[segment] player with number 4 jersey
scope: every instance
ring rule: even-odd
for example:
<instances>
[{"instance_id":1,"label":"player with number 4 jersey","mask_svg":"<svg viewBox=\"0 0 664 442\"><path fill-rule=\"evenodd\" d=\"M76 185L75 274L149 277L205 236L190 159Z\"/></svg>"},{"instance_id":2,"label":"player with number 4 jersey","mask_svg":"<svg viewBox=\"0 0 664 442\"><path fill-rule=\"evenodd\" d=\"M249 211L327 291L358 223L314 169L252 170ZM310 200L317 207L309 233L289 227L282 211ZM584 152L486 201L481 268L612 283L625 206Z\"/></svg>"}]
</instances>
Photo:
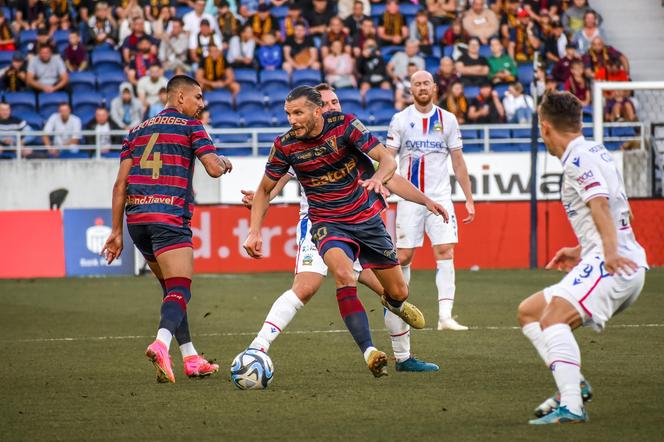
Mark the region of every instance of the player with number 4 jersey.
<instances>
[{"instance_id":1,"label":"player with number 4 jersey","mask_svg":"<svg viewBox=\"0 0 664 442\"><path fill-rule=\"evenodd\" d=\"M197 353L191 341L186 309L191 296L190 290L193 267L192 233L190 227L193 199L192 181L195 159L200 159L210 177L218 177L232 169L230 161L216 155L216 149L198 117L204 106L200 85L190 77L179 75L172 78L167 85L168 102L165 109L156 116L145 121L131 131L123 144L119 172L113 191L112 214L112 232L102 251L109 264L120 255L123 247L123 216L125 212L130 236L161 284L163 295L160 324L156 339L147 349L146 354L157 370L157 382L175 382L168 348L173 336L177 338L183 358L185 374L190 377L200 377L210 375L218 370L218 365L210 363Z\"/></svg>"}]
</instances>

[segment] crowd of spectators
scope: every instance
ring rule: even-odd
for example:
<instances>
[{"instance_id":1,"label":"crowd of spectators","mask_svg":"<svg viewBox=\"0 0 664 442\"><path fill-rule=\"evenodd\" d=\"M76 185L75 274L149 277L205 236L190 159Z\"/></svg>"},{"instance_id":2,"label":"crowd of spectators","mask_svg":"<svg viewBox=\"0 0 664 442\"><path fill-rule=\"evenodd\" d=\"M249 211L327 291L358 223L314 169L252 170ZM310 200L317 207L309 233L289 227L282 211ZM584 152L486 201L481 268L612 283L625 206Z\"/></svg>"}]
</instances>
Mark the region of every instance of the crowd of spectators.
<instances>
[{"instance_id":1,"label":"crowd of spectators","mask_svg":"<svg viewBox=\"0 0 664 442\"><path fill-rule=\"evenodd\" d=\"M423 68L434 74L439 93L439 104L455 114L463 123L529 122L534 110L529 93L533 84L538 94L553 88L569 90L587 106L591 104L591 83L595 80L629 81L628 58L607 43L600 15L584 0L299 0L55 0L0 1L0 50L14 55L0 71L0 86L4 92L32 91L42 93L66 92L68 98L46 120L43 129L54 133L43 137L44 144L70 148L83 141L78 132L83 128L128 129L164 108L166 79L176 73L188 73L197 79L205 91L227 90L237 99L248 86L236 78L237 70L293 72L312 69L337 89L354 88L363 100L371 89L392 90L396 110L413 103L409 88L409 75ZM70 77L82 72L95 71L95 55L103 51L117 51L124 79L118 87L108 88L98 107L78 116L71 112L74 92L70 87ZM605 118L609 121L633 121L637 118L628 92L615 92L606 96ZM13 120L6 105L0 106L0 127L26 127ZM110 144L111 137L104 135L105 144Z\"/></svg>"}]
</instances>

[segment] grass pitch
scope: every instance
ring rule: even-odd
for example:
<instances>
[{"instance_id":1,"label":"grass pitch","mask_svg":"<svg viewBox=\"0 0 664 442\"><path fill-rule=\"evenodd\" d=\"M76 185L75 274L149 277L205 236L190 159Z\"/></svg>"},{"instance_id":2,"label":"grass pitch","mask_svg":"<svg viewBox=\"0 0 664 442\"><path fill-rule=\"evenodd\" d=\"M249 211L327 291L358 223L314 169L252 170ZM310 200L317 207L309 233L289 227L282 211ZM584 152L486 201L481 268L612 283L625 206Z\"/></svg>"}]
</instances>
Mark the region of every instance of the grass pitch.
<instances>
[{"instance_id":1,"label":"grass pitch","mask_svg":"<svg viewBox=\"0 0 664 442\"><path fill-rule=\"evenodd\" d=\"M185 379L176 345L172 345L177 384L157 385L152 366L142 354L154 335L158 321L160 290L152 277L130 278L0 281L0 391L0 435L2 440L381 440L549 440L564 438L587 440L661 440L664 388L664 304L664 270L649 271L645 288L637 304L612 320L603 335L584 329L576 334L582 350L583 371L595 389L595 400L588 406L591 422L583 425L532 428L526 424L534 407L555 389L551 375L516 326L516 307L522 298L559 279L561 274L529 271L457 272L457 302L454 309L461 323L475 327L467 332L412 331L412 348L415 356L441 364L441 372L431 374L397 373L390 362L390 377L373 379L349 333L345 332L337 308L330 279L272 347L270 354L275 364L275 379L267 391L239 391L229 381L228 368L233 357L249 344L275 298L291 284L291 274L248 274L195 278L189 314L196 348L221 364L222 373L204 380ZM411 300L421 308L432 326L438 311L432 272L413 272ZM378 299L364 288L362 299L369 312L376 346L391 353Z\"/></svg>"}]
</instances>

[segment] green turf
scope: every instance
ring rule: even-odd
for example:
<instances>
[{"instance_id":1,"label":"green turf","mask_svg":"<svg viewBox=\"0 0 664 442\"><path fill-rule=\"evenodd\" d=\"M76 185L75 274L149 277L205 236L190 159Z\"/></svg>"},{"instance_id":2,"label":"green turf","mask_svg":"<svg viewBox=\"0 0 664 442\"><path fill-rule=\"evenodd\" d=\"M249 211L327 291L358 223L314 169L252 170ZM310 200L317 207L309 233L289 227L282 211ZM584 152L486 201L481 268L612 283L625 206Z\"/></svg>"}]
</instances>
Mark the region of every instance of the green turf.
<instances>
[{"instance_id":1,"label":"green turf","mask_svg":"<svg viewBox=\"0 0 664 442\"><path fill-rule=\"evenodd\" d=\"M440 364L443 370L434 374L396 373L391 362L389 378L373 379L348 333L294 333L281 336L270 351L277 371L273 383L267 391L237 391L228 380L228 367L233 357L249 344L273 301L290 283L290 274L252 274L194 278L194 298L189 310L196 347L221 363L222 374L197 382L183 377L179 357L175 357L176 385L157 385L152 368L143 355L158 322L160 292L153 278L132 278L0 281L0 440L185 440L464 440L551 440L562 437L583 440L661 440L664 405L664 319L664 270L650 270L641 299L625 313L613 319L603 335L582 329L577 335L582 351L583 371L595 387L595 399L588 407L591 420L587 425L535 428L526 425L533 408L553 390L552 377L520 332L506 327L516 326L515 311L521 298L557 280L560 274L524 271L457 272L457 313L461 322L478 328L465 333L424 330L411 333L415 355ZM329 279L317 297L296 318L288 331L333 330L343 329ZM437 313L432 272L413 272L412 300L421 307L432 325ZM363 299L369 313L377 347L390 349L377 297L364 292ZM615 327L621 324L659 324L651 327ZM91 338L71 341L45 340L51 338Z\"/></svg>"}]
</instances>

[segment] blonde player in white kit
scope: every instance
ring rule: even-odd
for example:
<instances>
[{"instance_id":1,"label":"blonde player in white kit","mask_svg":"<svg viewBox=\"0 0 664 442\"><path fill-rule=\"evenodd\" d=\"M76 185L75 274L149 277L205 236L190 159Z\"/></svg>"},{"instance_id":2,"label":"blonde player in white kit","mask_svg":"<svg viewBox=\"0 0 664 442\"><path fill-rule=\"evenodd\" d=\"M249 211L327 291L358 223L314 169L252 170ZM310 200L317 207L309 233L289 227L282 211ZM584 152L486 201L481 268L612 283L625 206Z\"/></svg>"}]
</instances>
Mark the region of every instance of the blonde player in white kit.
<instances>
[{"instance_id":1,"label":"blonde player in white kit","mask_svg":"<svg viewBox=\"0 0 664 442\"><path fill-rule=\"evenodd\" d=\"M438 293L439 309L438 330L468 330L466 326L460 325L452 316L455 292L454 246L458 242L457 223L451 198L451 187L447 161L450 156L455 176L465 196L468 215L462 222L469 223L474 219L475 213L470 181L462 152L462 142L458 123L454 115L433 104L436 94L436 86L430 73L418 70L411 78L411 89L415 103L394 116L389 127L386 146L399 156L399 173L432 199L445 207L450 217L449 223L445 223L437 217L431 216L418 205L407 201L399 201L397 207L396 232L397 253L407 284L410 279L410 265L414 256L414 249L422 246L425 231L430 240L437 268L435 280Z\"/></svg>"},{"instance_id":2,"label":"blonde player in white kit","mask_svg":"<svg viewBox=\"0 0 664 442\"><path fill-rule=\"evenodd\" d=\"M622 178L610 154L601 144L585 140L581 132L581 120L582 104L571 93L557 93L546 95L539 109L541 135L550 153L562 160L563 168L562 202L579 243L576 247L567 247L560 250L546 267L570 271L561 281L524 300L519 307L519 319L524 335L528 337L552 372L559 392L559 397L552 398L555 404L543 417L529 421L534 425L584 422L589 419L583 403L580 349L571 331L583 325L601 331L609 319L635 302L643 287L648 266L644 250L636 240L630 224L631 214Z\"/></svg>"}]
</instances>

